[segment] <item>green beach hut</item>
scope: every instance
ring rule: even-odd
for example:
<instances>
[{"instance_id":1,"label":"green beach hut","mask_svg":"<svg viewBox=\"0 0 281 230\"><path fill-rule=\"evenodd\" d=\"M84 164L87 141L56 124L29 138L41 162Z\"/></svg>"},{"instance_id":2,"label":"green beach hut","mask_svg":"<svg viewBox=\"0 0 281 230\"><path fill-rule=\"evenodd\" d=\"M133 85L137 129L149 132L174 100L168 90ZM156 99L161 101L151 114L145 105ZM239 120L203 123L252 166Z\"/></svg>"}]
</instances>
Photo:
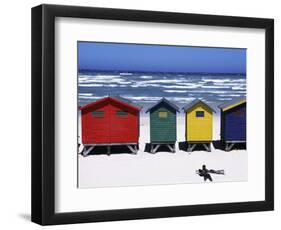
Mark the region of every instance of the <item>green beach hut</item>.
<instances>
[{"instance_id":1,"label":"green beach hut","mask_svg":"<svg viewBox=\"0 0 281 230\"><path fill-rule=\"evenodd\" d=\"M151 146L150 153L156 153L160 146L167 146L171 152L175 152L175 144L177 137L177 122L176 113L179 112L179 108L174 104L164 98L163 98L151 107L147 109L146 113L150 112L150 141Z\"/></svg>"}]
</instances>

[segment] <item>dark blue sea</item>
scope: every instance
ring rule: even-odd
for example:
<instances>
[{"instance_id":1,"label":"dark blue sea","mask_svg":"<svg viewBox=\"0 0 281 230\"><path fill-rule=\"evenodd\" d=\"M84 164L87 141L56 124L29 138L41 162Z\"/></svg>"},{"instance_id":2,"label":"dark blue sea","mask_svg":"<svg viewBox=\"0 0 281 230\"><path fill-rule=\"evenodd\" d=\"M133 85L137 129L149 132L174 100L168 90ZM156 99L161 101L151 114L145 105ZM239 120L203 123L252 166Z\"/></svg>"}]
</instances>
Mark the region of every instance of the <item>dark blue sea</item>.
<instances>
[{"instance_id":1,"label":"dark blue sea","mask_svg":"<svg viewBox=\"0 0 281 230\"><path fill-rule=\"evenodd\" d=\"M186 73L163 73L122 72L118 71L110 72L82 70L78 74L78 82L79 98L78 96L79 105L84 105L106 96L111 95L118 95L127 98L144 107L148 107L163 97L174 102L180 107L187 103L188 103L197 98L203 100L213 106L216 106L232 99L246 95L246 75L242 74Z\"/></svg>"}]
</instances>

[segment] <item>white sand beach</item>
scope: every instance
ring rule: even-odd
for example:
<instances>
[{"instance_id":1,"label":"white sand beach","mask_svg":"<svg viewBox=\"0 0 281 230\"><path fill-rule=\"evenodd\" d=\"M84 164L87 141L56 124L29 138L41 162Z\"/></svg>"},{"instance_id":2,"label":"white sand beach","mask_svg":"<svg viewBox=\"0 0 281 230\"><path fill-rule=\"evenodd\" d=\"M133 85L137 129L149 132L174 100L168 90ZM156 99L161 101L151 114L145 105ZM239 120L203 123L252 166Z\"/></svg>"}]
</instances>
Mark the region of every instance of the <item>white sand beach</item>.
<instances>
[{"instance_id":1,"label":"white sand beach","mask_svg":"<svg viewBox=\"0 0 281 230\"><path fill-rule=\"evenodd\" d=\"M104 154L91 154L85 157L79 154L78 159L78 188L85 188L109 187L122 186L162 185L172 184L195 183L211 183L209 182L204 182L203 178L194 172L205 164L208 169L218 170L223 169L226 175L211 174L213 182L228 182L247 181L248 168L247 155L247 150L233 150L229 152L215 148L211 145L211 152L201 151L194 151L191 153L179 149L179 142L184 142L185 128L184 114L182 113L177 116L177 134L176 153L158 151L155 155L145 151L145 144L150 142L149 129L149 117L141 113L140 126L140 131L139 150L136 155L128 153L121 153L108 155ZM220 140L220 117L215 114L213 124L213 140Z\"/></svg>"}]
</instances>

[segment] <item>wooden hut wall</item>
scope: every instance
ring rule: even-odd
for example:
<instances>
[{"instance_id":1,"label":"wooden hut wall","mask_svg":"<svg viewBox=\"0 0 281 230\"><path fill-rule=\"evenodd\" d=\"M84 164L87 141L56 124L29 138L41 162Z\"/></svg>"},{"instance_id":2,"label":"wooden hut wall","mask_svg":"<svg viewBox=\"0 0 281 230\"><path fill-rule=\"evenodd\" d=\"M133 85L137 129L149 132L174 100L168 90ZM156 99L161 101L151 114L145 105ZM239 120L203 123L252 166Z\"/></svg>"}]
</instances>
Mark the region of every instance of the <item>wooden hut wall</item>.
<instances>
[{"instance_id":1,"label":"wooden hut wall","mask_svg":"<svg viewBox=\"0 0 281 230\"><path fill-rule=\"evenodd\" d=\"M232 108L223 112L222 111L221 122L221 126L222 140L227 141L246 141L246 103L245 103L238 106Z\"/></svg>"},{"instance_id":2,"label":"wooden hut wall","mask_svg":"<svg viewBox=\"0 0 281 230\"><path fill-rule=\"evenodd\" d=\"M109 99L93 105L94 106L86 109L87 110L82 110L82 140L83 144L90 144L113 143L137 143L139 136L139 111L132 109L121 103Z\"/></svg>"},{"instance_id":3,"label":"wooden hut wall","mask_svg":"<svg viewBox=\"0 0 281 230\"><path fill-rule=\"evenodd\" d=\"M176 111L169 106L163 103L162 103L150 110L150 134L151 142L157 143L157 142L161 143L162 142L175 142L177 137L176 120Z\"/></svg>"},{"instance_id":4,"label":"wooden hut wall","mask_svg":"<svg viewBox=\"0 0 281 230\"><path fill-rule=\"evenodd\" d=\"M199 103L189 110L187 111L186 116L186 140L189 141L212 141L212 136L213 130L212 126L213 120L212 110L211 110L205 105L201 103ZM199 114L203 112L205 116L201 117Z\"/></svg>"}]
</instances>

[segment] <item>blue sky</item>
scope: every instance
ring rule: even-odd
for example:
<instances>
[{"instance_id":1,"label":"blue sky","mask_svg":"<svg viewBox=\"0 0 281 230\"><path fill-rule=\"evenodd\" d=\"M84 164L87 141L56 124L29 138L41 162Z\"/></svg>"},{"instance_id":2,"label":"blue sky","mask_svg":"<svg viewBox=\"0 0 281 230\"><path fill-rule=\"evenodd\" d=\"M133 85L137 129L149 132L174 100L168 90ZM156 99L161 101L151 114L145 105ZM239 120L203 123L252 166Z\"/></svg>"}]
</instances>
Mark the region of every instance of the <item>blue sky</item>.
<instances>
[{"instance_id":1,"label":"blue sky","mask_svg":"<svg viewBox=\"0 0 281 230\"><path fill-rule=\"evenodd\" d=\"M78 64L79 69L105 70L114 71L114 70L127 71L160 72L197 72L220 73L246 73L246 49L218 48L199 47L177 46L144 45L140 44L107 43L86 42L78 42Z\"/></svg>"}]
</instances>

